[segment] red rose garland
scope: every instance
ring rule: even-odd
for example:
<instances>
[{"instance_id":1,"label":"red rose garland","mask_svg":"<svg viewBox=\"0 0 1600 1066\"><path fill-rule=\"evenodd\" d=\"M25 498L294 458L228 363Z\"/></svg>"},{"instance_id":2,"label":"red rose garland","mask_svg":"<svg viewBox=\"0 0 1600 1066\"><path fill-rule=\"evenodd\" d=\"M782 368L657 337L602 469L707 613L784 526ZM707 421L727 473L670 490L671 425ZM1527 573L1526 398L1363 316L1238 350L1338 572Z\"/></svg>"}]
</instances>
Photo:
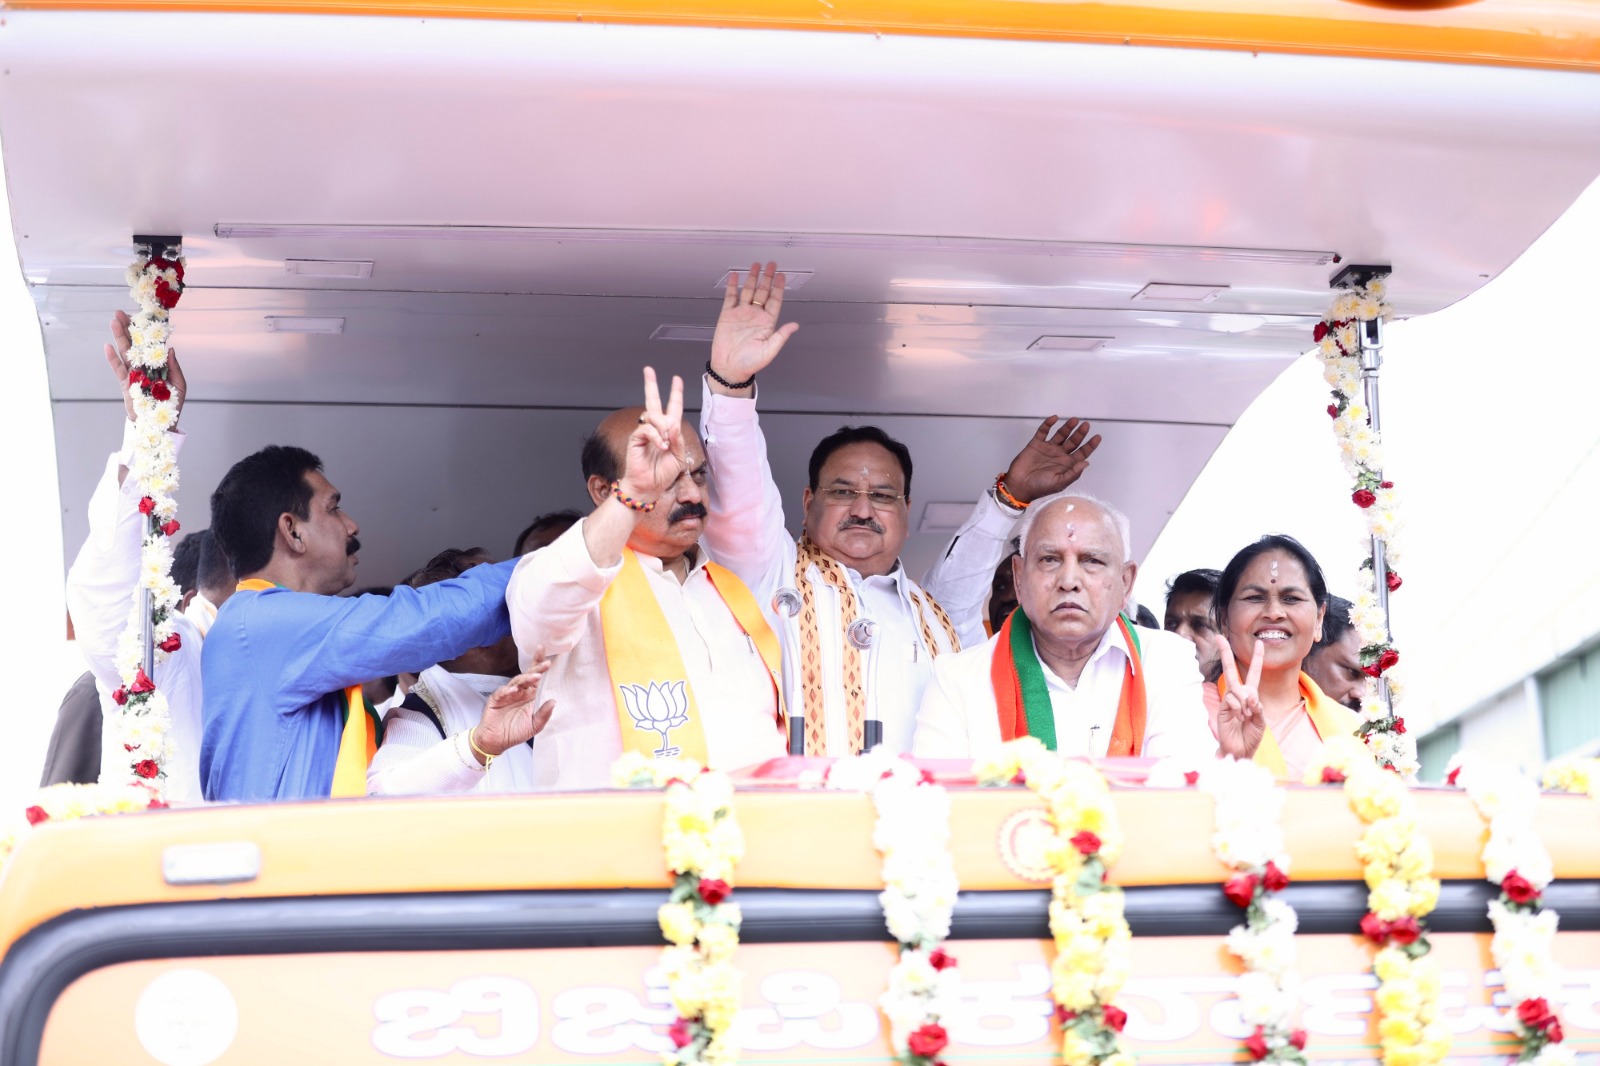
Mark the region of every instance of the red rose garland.
<instances>
[{"instance_id":1,"label":"red rose garland","mask_svg":"<svg viewBox=\"0 0 1600 1066\"><path fill-rule=\"evenodd\" d=\"M1379 432L1372 426L1362 387L1358 332L1362 322L1389 317L1384 278L1374 278L1362 286L1342 292L1312 333L1334 401L1328 408L1344 465L1356 482L1350 499L1361 510L1369 535L1384 542L1386 559L1391 567L1400 559L1398 534L1401 527L1395 484L1382 476L1382 444ZM1405 721L1394 712L1402 692L1393 671L1401 659L1390 635L1387 616L1376 593L1371 560L1367 560L1358 574L1360 589L1352 611L1352 621L1361 639L1361 664L1369 678L1360 733L1380 764L1407 775L1420 770L1414 741L1406 735ZM1392 593L1403 585L1400 576L1392 567L1386 575L1386 589ZM1386 678L1391 696L1387 707L1379 695L1379 678Z\"/></svg>"},{"instance_id":2,"label":"red rose garland","mask_svg":"<svg viewBox=\"0 0 1600 1066\"><path fill-rule=\"evenodd\" d=\"M148 519L141 552L140 589L149 593L147 617L144 596L135 601L129 622L118 643L117 666L123 683L111 696L121 710L115 727L128 761L122 767L104 766L101 777L109 783L137 782L160 789L172 751L167 702L147 673L144 664L144 632L147 621L152 628L156 663L181 648L181 636L173 629L180 595L171 575L172 555L170 540L179 530L173 494L178 484L176 453L170 431L177 425L178 405L168 381L169 329L168 314L177 303L185 285L183 259L151 256L131 265L127 275L131 293L141 308L129 321L129 388L134 414L134 451L128 469L142 493L137 510Z\"/></svg>"},{"instance_id":3,"label":"red rose garland","mask_svg":"<svg viewBox=\"0 0 1600 1066\"><path fill-rule=\"evenodd\" d=\"M1447 776L1447 783L1464 788L1490 829L1482 854L1486 878L1500 887L1500 897L1488 903L1488 913L1494 932L1490 950L1509 998L1516 1003L1514 1030L1522 1046L1514 1061L1542 1066L1572 1066L1576 1054L1564 1044L1562 1025L1548 998L1560 990L1559 970L1551 953L1558 922L1557 912L1543 906L1542 893L1553 878L1552 861L1533 824L1539 792L1533 782L1514 770L1472 754L1457 755Z\"/></svg>"}]
</instances>

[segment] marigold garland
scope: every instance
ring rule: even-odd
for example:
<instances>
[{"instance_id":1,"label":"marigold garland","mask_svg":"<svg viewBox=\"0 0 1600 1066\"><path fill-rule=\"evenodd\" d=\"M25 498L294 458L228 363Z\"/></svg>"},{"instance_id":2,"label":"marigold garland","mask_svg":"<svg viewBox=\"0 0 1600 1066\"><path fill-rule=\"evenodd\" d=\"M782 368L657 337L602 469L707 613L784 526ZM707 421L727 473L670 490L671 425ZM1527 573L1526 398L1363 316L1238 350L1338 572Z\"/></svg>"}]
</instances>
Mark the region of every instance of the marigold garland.
<instances>
[{"instance_id":1,"label":"marigold garland","mask_svg":"<svg viewBox=\"0 0 1600 1066\"><path fill-rule=\"evenodd\" d=\"M1360 922L1361 932L1379 946L1373 965L1379 984L1374 999L1385 1066L1427 1066L1442 1061L1450 1046L1450 1034L1439 1017L1440 978L1436 964L1425 957L1430 949L1425 919L1437 903L1440 885L1432 876L1433 853L1417 822L1412 798L1400 774L1379 768L1372 751L1358 738L1337 736L1325 739L1321 758L1308 769L1306 784L1341 783L1351 807L1367 826L1356 848L1369 890L1369 911Z\"/></svg>"},{"instance_id":2,"label":"marigold garland","mask_svg":"<svg viewBox=\"0 0 1600 1066\"><path fill-rule=\"evenodd\" d=\"M1107 868L1115 862L1124 842L1110 790L1101 774L1086 762L1067 760L1045 748L1036 738L1024 737L1005 744L994 757L979 761L975 767L980 785L1024 784L1045 800L1055 832L1045 857L1053 873L1050 927L1058 951L1051 965L1056 1016L1062 1027L1062 1058L1066 1066L1133 1066L1134 1058L1121 1049L1118 1036L1126 1024L1127 1013L1110 1002L1126 981L1131 968L1131 934L1125 920L1122 890L1107 883Z\"/></svg>"},{"instance_id":3,"label":"marigold garland","mask_svg":"<svg viewBox=\"0 0 1600 1066\"><path fill-rule=\"evenodd\" d=\"M950 1042L942 1020L959 1000L958 959L944 950L959 887L950 848L950 802L948 794L930 775L881 746L863 755L833 763L825 778L826 788L870 792L877 812L873 841L883 857L884 890L880 895L887 927L900 946L899 959L891 970L880 1005L889 1024L896 1061L906 1066L942 1066L937 1056Z\"/></svg>"},{"instance_id":4,"label":"marigold garland","mask_svg":"<svg viewBox=\"0 0 1600 1066\"><path fill-rule=\"evenodd\" d=\"M1600 758L1586 757L1570 757L1554 761L1547 767L1543 776L1543 785L1546 789L1587 795L1593 799L1600 800Z\"/></svg>"},{"instance_id":5,"label":"marigold garland","mask_svg":"<svg viewBox=\"0 0 1600 1066\"><path fill-rule=\"evenodd\" d=\"M665 788L663 847L666 864L675 879L669 899L658 911L659 925L669 945L663 952L663 964L677 1018L667 1031L675 1049L662 1055L666 1066L730 1066L737 1061L738 1048L728 1039L740 1006L742 975L731 963L739 941L741 914L738 904L731 902L733 871L744 851L744 840L733 810L734 789L727 775L684 759L658 759L627 752L612 766L613 782L619 786Z\"/></svg>"},{"instance_id":6,"label":"marigold garland","mask_svg":"<svg viewBox=\"0 0 1600 1066\"><path fill-rule=\"evenodd\" d=\"M1521 1046L1514 1061L1545 1066L1571 1066L1577 1056L1565 1043L1560 1019L1551 1002L1560 989L1559 968L1552 955L1552 945L1559 921L1556 911L1543 906L1542 894L1553 878L1552 860L1533 825L1539 790L1531 780L1504 765L1467 753L1453 759L1446 781L1464 788L1490 829L1482 854L1487 879L1500 888L1500 896L1487 905L1494 934L1490 949L1508 995L1515 1004L1513 1027Z\"/></svg>"},{"instance_id":7,"label":"marigold garland","mask_svg":"<svg viewBox=\"0 0 1600 1066\"><path fill-rule=\"evenodd\" d=\"M147 519L142 543L139 588L150 593L148 610L158 664L182 645L174 624L181 593L171 576L173 555L170 538L179 531L174 494L179 483L175 448L170 432L178 424L179 400L168 383L169 313L184 291L184 264L181 258L167 259L157 255L142 258L127 269L127 282L140 310L129 320L129 387L134 413L134 448L127 475L135 479L141 495L139 510ZM128 761L122 765L104 767L101 779L109 784L144 783L160 789L173 753L170 713L165 698L144 668L145 604L141 595L133 605L128 624L119 640L116 665L123 684L111 695L120 709L115 727Z\"/></svg>"},{"instance_id":8,"label":"marigold garland","mask_svg":"<svg viewBox=\"0 0 1600 1066\"><path fill-rule=\"evenodd\" d=\"M1292 1026L1296 998L1295 951L1296 911L1276 894L1289 885L1289 856L1284 842L1281 819L1286 795L1268 770L1247 760L1220 759L1200 772L1199 788L1214 796L1217 828L1211 842L1218 860L1235 872L1221 886L1228 899L1246 911L1246 921L1229 932L1228 948L1246 968L1238 986L1241 1018L1255 1029L1244 1045L1252 1060L1305 1065L1307 1033Z\"/></svg>"},{"instance_id":9,"label":"marigold garland","mask_svg":"<svg viewBox=\"0 0 1600 1066\"><path fill-rule=\"evenodd\" d=\"M32 804L11 819L11 823L0 830L0 873L4 869L16 848L34 827L48 822L71 820L102 814L126 813L165 808L166 804L156 790L142 783L124 784L80 784L66 783L43 788L34 795Z\"/></svg>"},{"instance_id":10,"label":"marigold garland","mask_svg":"<svg viewBox=\"0 0 1600 1066\"><path fill-rule=\"evenodd\" d=\"M1369 535L1383 541L1389 567L1385 582L1391 595L1403 582L1393 566L1400 560L1398 496L1393 482L1384 478L1381 435L1372 425L1362 386L1358 331L1362 322L1391 317L1383 277L1342 292L1312 333L1334 401L1327 408L1346 470L1355 481L1351 500L1361 509ZM1410 776L1420 769L1414 740L1407 735L1404 719L1393 712L1400 701L1399 687L1393 672L1401 658L1393 643L1386 613L1375 590L1375 574L1369 557L1358 572L1358 591L1351 617L1361 641L1361 663L1369 678L1362 708L1361 733L1380 762ZM1380 677L1389 680L1390 698L1386 706L1380 695Z\"/></svg>"}]
</instances>

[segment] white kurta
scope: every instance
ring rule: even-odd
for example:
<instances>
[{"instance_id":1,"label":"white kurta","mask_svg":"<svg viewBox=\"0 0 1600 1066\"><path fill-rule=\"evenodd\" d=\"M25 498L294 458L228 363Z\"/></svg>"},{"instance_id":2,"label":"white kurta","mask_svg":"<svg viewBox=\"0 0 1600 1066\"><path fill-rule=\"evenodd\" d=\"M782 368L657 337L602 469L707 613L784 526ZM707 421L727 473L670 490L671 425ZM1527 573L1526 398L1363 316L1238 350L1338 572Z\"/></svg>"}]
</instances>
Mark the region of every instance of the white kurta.
<instances>
[{"instance_id":1,"label":"white kurta","mask_svg":"<svg viewBox=\"0 0 1600 1066\"><path fill-rule=\"evenodd\" d=\"M532 748L525 743L506 750L485 769L471 750L467 732L480 723L487 698L510 679L489 675L451 673L436 665L422 672L418 681L434 698L446 735L442 740L432 721L419 712L399 705L384 720L384 738L367 774L369 794L425 794L458 792L513 793L533 791L536 786Z\"/></svg>"},{"instance_id":2,"label":"white kurta","mask_svg":"<svg viewBox=\"0 0 1600 1066\"><path fill-rule=\"evenodd\" d=\"M938 662L918 715L913 754L926 758L982 758L1001 746L997 704L990 676L992 658L999 639L998 634L984 644ZM1202 692L1202 682L1190 642L1165 631L1138 629L1146 695L1146 724L1142 757L1175 757L1195 761L1214 756L1217 744L1210 730ZM1108 750L1129 655L1120 627L1113 625L1105 634L1073 688L1045 665L1044 674L1052 705L1059 751L1066 755L1104 757Z\"/></svg>"},{"instance_id":3,"label":"white kurta","mask_svg":"<svg viewBox=\"0 0 1600 1066\"><path fill-rule=\"evenodd\" d=\"M66 599L78 645L94 675L102 709L102 779L127 764L127 754L118 742L116 724L121 711L109 695L123 684L115 666L118 640L127 626L136 600L145 518L137 509L141 494L132 475L118 485L118 468L128 466L133 456L133 423L125 421L122 448L109 458L88 506L89 536L69 570L66 585ZM166 796L169 802L199 802L202 798L199 776L202 696L200 658L203 636L188 619L179 614L173 621L182 646L157 666L153 680L170 707L172 754L167 767ZM174 432L174 447L181 450L184 434Z\"/></svg>"},{"instance_id":4,"label":"white kurta","mask_svg":"<svg viewBox=\"0 0 1600 1066\"><path fill-rule=\"evenodd\" d=\"M983 610L997 564L1010 553L1009 539L1020 513L1003 506L987 492L919 587L899 564L890 574L865 578L847 566L845 570L857 594L858 614L879 624L875 664L862 657L869 715L875 703L884 727L884 744L896 752L910 751L918 705L932 674L934 658L923 639L920 619L910 593L931 592L947 613L964 647L984 641ZM754 592L792 663L799 664L798 616L791 622L771 610L772 597L780 588L793 587L798 546L785 528L782 500L772 476L754 399L727 398L705 389L700 427L711 469L709 517L703 540L712 557L739 575ZM824 582L814 565L810 571L818 617L826 736L830 753L849 753L848 713L843 681L844 628L839 592ZM795 668L787 700L793 708L803 707L800 672ZM941 624L932 620L931 628L942 656L951 653Z\"/></svg>"},{"instance_id":5,"label":"white kurta","mask_svg":"<svg viewBox=\"0 0 1600 1066\"><path fill-rule=\"evenodd\" d=\"M521 557L508 587L507 600L522 668L527 669L532 651L541 644L553 662L539 697L557 701L551 719L533 746L533 765L539 787L565 790L610 787L610 767L622 751L621 726L607 663L599 601L622 566L596 567L583 540L584 521L580 521L548 547ZM639 562L677 643L702 721L711 766L732 769L783 755L785 750L778 723L775 690L765 664L706 575L703 551L683 583L656 558L640 555Z\"/></svg>"}]
</instances>

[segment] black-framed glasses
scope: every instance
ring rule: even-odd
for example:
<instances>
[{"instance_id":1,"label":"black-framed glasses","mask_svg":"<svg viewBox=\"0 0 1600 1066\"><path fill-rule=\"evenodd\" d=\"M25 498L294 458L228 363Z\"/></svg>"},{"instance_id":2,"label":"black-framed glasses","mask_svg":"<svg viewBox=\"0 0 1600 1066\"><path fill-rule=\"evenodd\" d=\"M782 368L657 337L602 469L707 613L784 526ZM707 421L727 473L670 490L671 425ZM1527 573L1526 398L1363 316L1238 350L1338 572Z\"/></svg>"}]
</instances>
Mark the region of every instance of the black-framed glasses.
<instances>
[{"instance_id":1,"label":"black-framed glasses","mask_svg":"<svg viewBox=\"0 0 1600 1066\"><path fill-rule=\"evenodd\" d=\"M822 495L828 503L841 506L853 506L859 497L865 496L873 509L886 511L893 510L908 498L902 494L895 494L878 490L840 488L835 487L822 490Z\"/></svg>"}]
</instances>

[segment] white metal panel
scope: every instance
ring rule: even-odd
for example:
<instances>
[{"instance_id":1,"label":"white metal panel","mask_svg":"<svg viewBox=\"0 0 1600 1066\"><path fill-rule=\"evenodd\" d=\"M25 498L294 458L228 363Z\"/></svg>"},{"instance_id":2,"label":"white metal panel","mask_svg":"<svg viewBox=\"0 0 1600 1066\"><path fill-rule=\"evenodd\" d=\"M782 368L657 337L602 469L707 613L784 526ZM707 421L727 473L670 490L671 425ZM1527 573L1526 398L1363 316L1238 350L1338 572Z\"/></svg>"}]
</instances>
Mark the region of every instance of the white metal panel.
<instances>
[{"instance_id":1,"label":"white metal panel","mask_svg":"<svg viewBox=\"0 0 1600 1066\"><path fill-rule=\"evenodd\" d=\"M588 511L578 460L580 443L603 413L589 410L535 411L391 407L334 408L294 404L253 405L195 401L185 408L179 519L189 531L209 525L209 494L234 460L270 443L294 443L317 452L361 529L360 585L391 584L443 548L482 545L501 558L509 555L515 535L539 513L567 507ZM1106 442L1081 484L1085 489L1128 506L1138 552L1145 551L1225 431L1217 427L1113 424L1104 427ZM910 446L915 464L911 521L914 529L926 502L973 502L1037 425L1021 419L887 417L876 422ZM88 494L120 436L121 407L109 401L59 403L55 410L65 541L69 561L83 541ZM838 415L770 415L763 419L774 471L786 503L792 531L798 531L807 460L816 442L848 420ZM912 534L904 557L919 576L949 540L946 533Z\"/></svg>"}]
</instances>

